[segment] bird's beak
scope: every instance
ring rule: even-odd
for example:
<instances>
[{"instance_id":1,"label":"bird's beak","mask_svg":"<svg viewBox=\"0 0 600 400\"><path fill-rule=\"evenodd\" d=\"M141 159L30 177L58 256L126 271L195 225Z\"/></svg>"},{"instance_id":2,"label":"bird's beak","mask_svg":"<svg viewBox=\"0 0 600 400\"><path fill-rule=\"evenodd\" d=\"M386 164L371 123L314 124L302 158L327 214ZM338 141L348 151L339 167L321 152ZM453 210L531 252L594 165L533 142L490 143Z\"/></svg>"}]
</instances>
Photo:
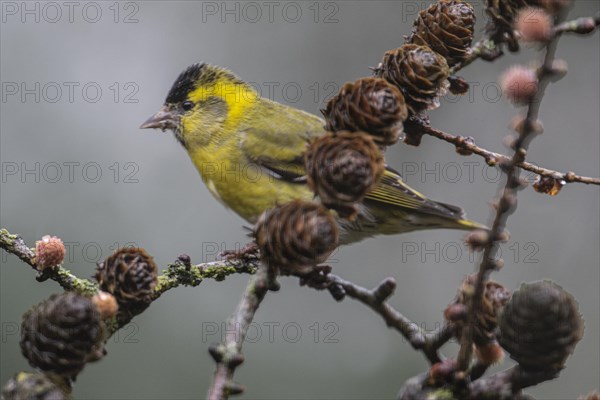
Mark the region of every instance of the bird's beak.
<instances>
[{"instance_id":1,"label":"bird's beak","mask_svg":"<svg viewBox=\"0 0 600 400\"><path fill-rule=\"evenodd\" d=\"M161 129L163 132L167 129L175 129L177 125L177 122L174 114L167 106L163 106L158 112L146 120L140 127L140 129Z\"/></svg>"}]
</instances>

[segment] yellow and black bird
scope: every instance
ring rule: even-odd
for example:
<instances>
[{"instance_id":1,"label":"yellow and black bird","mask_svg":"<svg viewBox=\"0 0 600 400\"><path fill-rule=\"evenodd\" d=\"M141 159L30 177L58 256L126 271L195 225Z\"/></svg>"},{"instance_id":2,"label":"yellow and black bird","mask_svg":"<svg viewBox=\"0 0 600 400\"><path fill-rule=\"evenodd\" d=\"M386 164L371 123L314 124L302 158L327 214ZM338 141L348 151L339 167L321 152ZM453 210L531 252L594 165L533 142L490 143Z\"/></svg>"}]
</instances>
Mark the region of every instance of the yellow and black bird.
<instances>
[{"instance_id":1,"label":"yellow and black bird","mask_svg":"<svg viewBox=\"0 0 600 400\"><path fill-rule=\"evenodd\" d=\"M264 211L274 206L296 199L311 200L314 195L306 183L303 158L307 142L325 133L324 122L321 118L297 109L260 97L256 90L227 70L206 64L194 64L181 73L171 88L161 109L141 125L141 128L154 128L173 131L176 138L186 150L211 193L221 202L249 222L254 223ZM360 207L358 218L352 222L339 218L340 243L346 244L379 234L394 234L418 230L441 228L472 230L484 226L465 219L462 208L433 201L407 186L396 171L388 167L376 188L369 193Z\"/></svg>"}]
</instances>

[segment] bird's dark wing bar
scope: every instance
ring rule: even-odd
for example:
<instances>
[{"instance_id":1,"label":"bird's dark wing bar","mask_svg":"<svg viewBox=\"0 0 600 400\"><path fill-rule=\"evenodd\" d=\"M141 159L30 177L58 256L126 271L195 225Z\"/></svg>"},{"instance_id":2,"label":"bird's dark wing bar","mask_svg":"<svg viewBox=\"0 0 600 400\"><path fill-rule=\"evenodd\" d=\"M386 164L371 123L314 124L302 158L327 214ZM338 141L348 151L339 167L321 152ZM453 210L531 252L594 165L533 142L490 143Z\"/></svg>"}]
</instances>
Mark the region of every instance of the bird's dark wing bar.
<instances>
[{"instance_id":1,"label":"bird's dark wing bar","mask_svg":"<svg viewBox=\"0 0 600 400\"><path fill-rule=\"evenodd\" d=\"M283 162L262 157L260 159L253 161L267 173L275 179L297 184L304 184L307 182L302 159L296 159L289 162Z\"/></svg>"}]
</instances>

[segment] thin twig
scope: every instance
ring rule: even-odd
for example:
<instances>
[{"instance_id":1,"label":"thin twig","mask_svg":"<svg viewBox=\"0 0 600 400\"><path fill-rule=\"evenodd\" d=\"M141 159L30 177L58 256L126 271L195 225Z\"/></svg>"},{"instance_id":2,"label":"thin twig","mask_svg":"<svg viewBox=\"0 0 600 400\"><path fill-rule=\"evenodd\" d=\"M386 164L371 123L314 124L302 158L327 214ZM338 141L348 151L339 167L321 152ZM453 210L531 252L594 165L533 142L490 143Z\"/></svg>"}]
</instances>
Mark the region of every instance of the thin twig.
<instances>
[{"instance_id":1,"label":"thin twig","mask_svg":"<svg viewBox=\"0 0 600 400\"><path fill-rule=\"evenodd\" d=\"M466 371L470 364L473 351L473 338L477 316L483 308L482 302L486 283L491 272L499 267L495 259L501 237L504 230L508 216L515 211L517 202L517 192L521 185L519 164L524 162L526 154L530 141L536 136L535 127L538 121L539 109L547 86L553 73L552 68L560 35L556 35L552 40L547 43L544 60L538 74L538 91L528 104L528 109L521 134L514 144L515 152L509 162L503 163L503 168L508 177L498 204L496 214L489 235L489 240L483 251L482 260L480 264L474 290L467 302L468 310L467 323L460 339L460 348L457 360L458 371ZM564 19L564 12L559 17L559 21Z\"/></svg>"},{"instance_id":2,"label":"thin twig","mask_svg":"<svg viewBox=\"0 0 600 400\"><path fill-rule=\"evenodd\" d=\"M492 61L502 56L503 52L496 45L487 32L484 36L471 47L468 55L465 59L450 70L450 76L455 74L475 61L481 58L487 61Z\"/></svg>"},{"instance_id":3,"label":"thin twig","mask_svg":"<svg viewBox=\"0 0 600 400\"><path fill-rule=\"evenodd\" d=\"M561 35L565 33L586 34L590 34L597 30L600 25L600 12L593 17L583 17L573 20L562 23L556 26L554 30L555 35Z\"/></svg>"},{"instance_id":4,"label":"thin twig","mask_svg":"<svg viewBox=\"0 0 600 400\"><path fill-rule=\"evenodd\" d=\"M205 279L213 279L217 281L223 281L228 275L239 274L254 274L258 269L260 264L258 257L244 257L240 259L232 258L228 258L223 260L204 263L193 265L181 261L182 256L174 263L169 265L167 269L158 278L158 284L154 290L153 300L155 300L167 291L180 286L187 286L196 287Z\"/></svg>"},{"instance_id":5,"label":"thin twig","mask_svg":"<svg viewBox=\"0 0 600 400\"><path fill-rule=\"evenodd\" d=\"M252 277L238 305L236 310L227 323L226 337L224 343L213 345L209 348L209 352L217 364L212 383L207 396L209 400L216 400L227 399L230 395L242 393L244 388L233 381L235 370L244 360L241 350L246 335L247 329L253 320L254 316L269 288L270 280L267 268L259 268L256 275Z\"/></svg>"},{"instance_id":6,"label":"thin twig","mask_svg":"<svg viewBox=\"0 0 600 400\"><path fill-rule=\"evenodd\" d=\"M42 272L38 272L38 281L44 281L50 279L56 281L65 291L76 291L79 293L91 296L97 292L98 288L97 284L87 279L78 278L60 264L54 268L49 268ZM0 228L0 247L9 253L16 255L22 261L30 266L37 271L34 252L26 244L23 240L20 235L9 233L5 228Z\"/></svg>"},{"instance_id":7,"label":"thin twig","mask_svg":"<svg viewBox=\"0 0 600 400\"><path fill-rule=\"evenodd\" d=\"M241 351L247 329L269 287L269 279L267 274L260 268L258 273L250 282L239 304L237 309L228 322L227 335L224 343L211 346L209 351L217 363L217 368L208 395L208 399L226 399L229 395L243 392L243 387L233 381L235 370L244 360ZM343 290L344 294L363 303L381 316L388 325L400 332L415 349L421 350L429 361L433 364L442 361L437 350L453 337L454 329L453 325L445 325L436 331L428 333L400 313L386 301L395 289L396 283L392 277L384 280L375 288L370 290L331 274L326 274L324 282L320 281L314 286L321 289L334 285L340 286Z\"/></svg>"},{"instance_id":8,"label":"thin twig","mask_svg":"<svg viewBox=\"0 0 600 400\"><path fill-rule=\"evenodd\" d=\"M511 158L503 154L492 152L475 144L470 138L468 140L465 136L454 135L426 125L421 128L423 133L437 138L452 144L458 149L466 150L484 158L488 165L493 166L500 164L505 164L511 161ZM546 177L550 177L570 183L576 182L585 184L600 185L600 178L582 176L570 171L568 172L561 172L541 167L529 162L523 160L514 164L519 168Z\"/></svg>"},{"instance_id":9,"label":"thin twig","mask_svg":"<svg viewBox=\"0 0 600 400\"><path fill-rule=\"evenodd\" d=\"M426 125L422 129L422 133L427 134L455 145L457 149L465 150L483 157L490 167L499 163L506 163L512 159L508 156L490 151L476 145L473 141L461 136L451 134ZM451 76L480 58L491 62L504 54L492 39L493 31L489 31L477 42L472 46L468 57L462 62L454 67L451 72ZM600 178L589 177L578 175L573 172L561 172L541 167L523 160L516 163L517 167L545 177L549 177L569 183L575 182L596 185L600 185ZM561 23L554 28L555 33L553 43L564 33L591 34L600 27L600 13L593 17L584 17Z\"/></svg>"},{"instance_id":10,"label":"thin twig","mask_svg":"<svg viewBox=\"0 0 600 400\"><path fill-rule=\"evenodd\" d=\"M482 59L488 61L493 61L500 57L504 54L500 47L503 43L496 43L492 37L498 38L502 36L492 30L488 30L483 37L472 46L466 59L465 59L450 70L450 75L454 75L459 71L471 64L478 59ZM579 18L559 24L555 28L554 32L557 37L564 33L587 34L593 33L600 25L600 13L592 17L585 17Z\"/></svg>"},{"instance_id":11,"label":"thin twig","mask_svg":"<svg viewBox=\"0 0 600 400\"><path fill-rule=\"evenodd\" d=\"M196 286L206 279L223 280L228 276L234 274L254 274L258 268L259 264L258 258L253 256L247 256L242 259L229 258L219 261L209 262L192 265L181 261L182 255L175 263L169 264L163 275L158 276L158 283L154 290L153 300L155 300L168 290L181 286ZM44 280L49 279L55 281L66 291L73 291L90 296L98 291L98 284L89 279L79 278L62 266L58 265L40 276ZM13 254L37 271L34 251L26 245L19 234L13 234L2 228L0 232L0 247L9 253Z\"/></svg>"},{"instance_id":12,"label":"thin twig","mask_svg":"<svg viewBox=\"0 0 600 400\"><path fill-rule=\"evenodd\" d=\"M310 286L320 289L334 285L340 286L343 290L344 294L366 305L382 317L388 326L398 331L411 345L415 349L422 351L432 365L442 360L437 350L452 338L455 328L451 325L445 325L433 332L428 333L423 329L402 314L388 303L387 300L393 293L396 287L396 283L394 279L390 277L385 279L374 288L370 290L343 279L338 276L331 274L326 274L324 282L320 282L313 286L309 283Z\"/></svg>"},{"instance_id":13,"label":"thin twig","mask_svg":"<svg viewBox=\"0 0 600 400\"><path fill-rule=\"evenodd\" d=\"M164 293L179 286L197 286L205 279L213 279L220 281L233 274L254 274L259 266L258 257L247 256L242 259L226 259L222 261L209 262L196 265L191 265L187 256L183 255L175 262L169 265L162 275L158 275L158 283L155 288L152 298L153 302ZM80 278L73 274L61 264L52 268L48 268L42 272L38 272L37 281L54 280L66 291L73 291L91 297L99 291L98 283L90 279ZM9 253L13 254L37 271L34 252L26 244L18 234L12 234L5 229L0 229L0 247ZM132 316L125 318L107 321L109 336L129 322Z\"/></svg>"}]
</instances>

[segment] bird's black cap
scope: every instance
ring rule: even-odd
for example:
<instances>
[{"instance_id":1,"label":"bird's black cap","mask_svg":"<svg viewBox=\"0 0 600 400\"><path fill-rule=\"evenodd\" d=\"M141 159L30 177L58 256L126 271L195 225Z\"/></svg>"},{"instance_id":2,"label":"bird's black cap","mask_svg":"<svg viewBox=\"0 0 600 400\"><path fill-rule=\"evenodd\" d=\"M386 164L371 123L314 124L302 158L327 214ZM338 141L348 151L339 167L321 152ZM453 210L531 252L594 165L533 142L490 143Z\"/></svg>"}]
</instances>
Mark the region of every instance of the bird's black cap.
<instances>
[{"instance_id":1,"label":"bird's black cap","mask_svg":"<svg viewBox=\"0 0 600 400\"><path fill-rule=\"evenodd\" d=\"M202 74L205 67L205 63L197 63L190 66L179 75L170 90L165 101L168 104L178 103L184 101L187 97L189 93L195 89Z\"/></svg>"}]
</instances>

